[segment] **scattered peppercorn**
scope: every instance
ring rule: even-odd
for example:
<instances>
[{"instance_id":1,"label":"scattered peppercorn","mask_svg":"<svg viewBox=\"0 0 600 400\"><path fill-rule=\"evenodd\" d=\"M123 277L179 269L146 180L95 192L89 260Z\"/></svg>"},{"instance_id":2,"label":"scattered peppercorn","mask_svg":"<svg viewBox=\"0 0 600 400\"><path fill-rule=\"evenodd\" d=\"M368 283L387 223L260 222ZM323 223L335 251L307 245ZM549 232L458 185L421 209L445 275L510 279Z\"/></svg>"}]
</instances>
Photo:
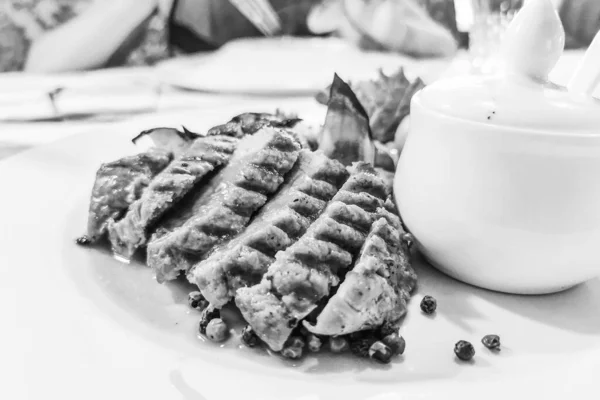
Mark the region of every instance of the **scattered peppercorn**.
<instances>
[{"instance_id":1,"label":"scattered peppercorn","mask_svg":"<svg viewBox=\"0 0 600 400\"><path fill-rule=\"evenodd\" d=\"M219 318L215 318L210 321L206 327L206 335L211 341L218 342L222 342L227 338L229 333L228 328L224 321Z\"/></svg>"},{"instance_id":2,"label":"scattered peppercorn","mask_svg":"<svg viewBox=\"0 0 600 400\"><path fill-rule=\"evenodd\" d=\"M309 334L307 337L307 346L310 352L319 352L322 346L322 340L317 336L313 334Z\"/></svg>"},{"instance_id":3,"label":"scattered peppercorn","mask_svg":"<svg viewBox=\"0 0 600 400\"><path fill-rule=\"evenodd\" d=\"M349 344L346 338L341 336L336 336L334 337L330 337L329 342L330 350L334 353L340 353L344 352L350 348Z\"/></svg>"},{"instance_id":4,"label":"scattered peppercorn","mask_svg":"<svg viewBox=\"0 0 600 400\"><path fill-rule=\"evenodd\" d=\"M385 336L382 340L383 343L389 347L394 355L399 355L403 354L405 349L406 345L404 338L397 333L392 333L392 334Z\"/></svg>"},{"instance_id":5,"label":"scattered peppercorn","mask_svg":"<svg viewBox=\"0 0 600 400\"><path fill-rule=\"evenodd\" d=\"M399 327L397 324L390 323L389 321L385 321L379 329L379 334L381 337L385 337L392 334L397 333L398 333Z\"/></svg>"},{"instance_id":6,"label":"scattered peppercorn","mask_svg":"<svg viewBox=\"0 0 600 400\"><path fill-rule=\"evenodd\" d=\"M348 335L347 336L348 340L351 342L355 340L361 339L366 337L367 336L367 332L365 331L355 331L357 332L353 332Z\"/></svg>"},{"instance_id":7,"label":"scattered peppercorn","mask_svg":"<svg viewBox=\"0 0 600 400\"><path fill-rule=\"evenodd\" d=\"M201 311L207 308L209 304L209 303L199 291L194 291L189 293L188 298L188 305L192 308Z\"/></svg>"},{"instance_id":8,"label":"scattered peppercorn","mask_svg":"<svg viewBox=\"0 0 600 400\"><path fill-rule=\"evenodd\" d=\"M368 351L369 357L381 363L386 364L390 362L393 354L392 350L386 345L380 341L375 341L370 347Z\"/></svg>"},{"instance_id":9,"label":"scattered peppercorn","mask_svg":"<svg viewBox=\"0 0 600 400\"><path fill-rule=\"evenodd\" d=\"M92 242L90 238L86 235L84 235L82 236L77 238L75 241L77 245L84 246L90 245Z\"/></svg>"},{"instance_id":10,"label":"scattered peppercorn","mask_svg":"<svg viewBox=\"0 0 600 400\"><path fill-rule=\"evenodd\" d=\"M249 347L255 347L260 344L260 339L250 325L247 325L242 331L241 338L242 342Z\"/></svg>"},{"instance_id":11,"label":"scattered peppercorn","mask_svg":"<svg viewBox=\"0 0 600 400\"><path fill-rule=\"evenodd\" d=\"M303 349L299 347L286 347L282 349L281 353L283 357L291 359L297 359L301 358L303 353Z\"/></svg>"},{"instance_id":12,"label":"scattered peppercorn","mask_svg":"<svg viewBox=\"0 0 600 400\"><path fill-rule=\"evenodd\" d=\"M376 340L374 337L368 336L353 340L350 341L350 351L354 354L360 357L369 357L369 350L371 346Z\"/></svg>"},{"instance_id":13,"label":"scattered peppercorn","mask_svg":"<svg viewBox=\"0 0 600 400\"><path fill-rule=\"evenodd\" d=\"M434 313L435 312L437 307L437 303L436 299L429 295L425 295L420 304L420 308L424 313L429 315Z\"/></svg>"},{"instance_id":14,"label":"scattered peppercorn","mask_svg":"<svg viewBox=\"0 0 600 400\"><path fill-rule=\"evenodd\" d=\"M216 318L220 318L220 311L217 309L211 309L207 308L202 312L201 319L199 325L199 332L202 334L206 334L206 328L210 321Z\"/></svg>"},{"instance_id":15,"label":"scattered peppercorn","mask_svg":"<svg viewBox=\"0 0 600 400\"><path fill-rule=\"evenodd\" d=\"M487 335L482 338L482 342L485 347L491 350L501 351L500 350L500 337L497 335Z\"/></svg>"},{"instance_id":16,"label":"scattered peppercorn","mask_svg":"<svg viewBox=\"0 0 600 400\"><path fill-rule=\"evenodd\" d=\"M305 343L303 339L299 336L291 336L287 341L281 353L284 357L292 359L297 359L301 357L303 353L303 348L305 347Z\"/></svg>"},{"instance_id":17,"label":"scattered peppercorn","mask_svg":"<svg viewBox=\"0 0 600 400\"><path fill-rule=\"evenodd\" d=\"M305 346L305 342L302 337L298 336L293 336L289 338L286 343L286 346L291 347L295 347L304 348Z\"/></svg>"},{"instance_id":18,"label":"scattered peppercorn","mask_svg":"<svg viewBox=\"0 0 600 400\"><path fill-rule=\"evenodd\" d=\"M468 361L472 359L475 354L475 350L472 344L467 341L461 340L455 344L454 352L458 358L464 361Z\"/></svg>"},{"instance_id":19,"label":"scattered peppercorn","mask_svg":"<svg viewBox=\"0 0 600 400\"><path fill-rule=\"evenodd\" d=\"M414 236L410 233L404 233L401 238L407 245L410 249L413 246L414 242Z\"/></svg>"}]
</instances>

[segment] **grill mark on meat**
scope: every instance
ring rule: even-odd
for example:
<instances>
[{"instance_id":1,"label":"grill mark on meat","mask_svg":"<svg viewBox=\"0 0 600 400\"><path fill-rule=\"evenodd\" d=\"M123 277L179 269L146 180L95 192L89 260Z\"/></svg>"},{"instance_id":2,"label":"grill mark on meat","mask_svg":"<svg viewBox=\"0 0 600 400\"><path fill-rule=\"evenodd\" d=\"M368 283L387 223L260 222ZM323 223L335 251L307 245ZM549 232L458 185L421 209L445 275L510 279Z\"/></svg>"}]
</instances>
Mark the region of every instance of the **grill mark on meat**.
<instances>
[{"instance_id":1,"label":"grill mark on meat","mask_svg":"<svg viewBox=\"0 0 600 400\"><path fill-rule=\"evenodd\" d=\"M318 239L336 244L347 251L351 254L359 250L365 239L366 235L350 226L342 223L338 222L329 216L325 216L316 225L314 229L314 237Z\"/></svg>"},{"instance_id":2,"label":"grill mark on meat","mask_svg":"<svg viewBox=\"0 0 600 400\"><path fill-rule=\"evenodd\" d=\"M220 307L228 302L232 298L239 287L257 284L274 260L272 257L278 252L287 248L306 232L310 225L325 208L327 200L334 196L338 188L332 184L341 185L349 175L342 164L328 158L320 152L314 153L303 150L296 165L287 178L287 182L247 228L244 232L227 244L216 250L206 259L195 266L188 276L189 281L196 284L213 306ZM251 272L241 263L238 256L241 248L247 249L249 255L253 249L261 256L261 262L253 263Z\"/></svg>"},{"instance_id":3,"label":"grill mark on meat","mask_svg":"<svg viewBox=\"0 0 600 400\"><path fill-rule=\"evenodd\" d=\"M132 203L124 218L120 221L109 226L109 234L113 250L116 254L129 259L140 246L145 245L150 231L165 212L178 202L212 171L227 163L236 147L238 140L226 136L198 137L182 155L172 162L152 180L147 189L139 199Z\"/></svg>"},{"instance_id":4,"label":"grill mark on meat","mask_svg":"<svg viewBox=\"0 0 600 400\"><path fill-rule=\"evenodd\" d=\"M234 185L241 187L248 190L260 193L274 193L283 181L283 176L278 172L254 164L250 164L244 169L234 181Z\"/></svg>"},{"instance_id":5,"label":"grill mark on meat","mask_svg":"<svg viewBox=\"0 0 600 400\"><path fill-rule=\"evenodd\" d=\"M346 191L342 192L338 192L334 199L348 205L355 205L369 212L375 212L384 203L381 199L371 195L367 193L356 193Z\"/></svg>"},{"instance_id":6,"label":"grill mark on meat","mask_svg":"<svg viewBox=\"0 0 600 400\"><path fill-rule=\"evenodd\" d=\"M315 326L303 321L305 328L316 334L327 335L342 335L361 330L376 328L386 322L397 323L406 312L406 306L416 282L416 277L410 262L410 254L408 248L401 238L403 232L399 217L382 208L377 211L379 219L374 222L353 271L348 272L344 281L317 317Z\"/></svg>"},{"instance_id":7,"label":"grill mark on meat","mask_svg":"<svg viewBox=\"0 0 600 400\"><path fill-rule=\"evenodd\" d=\"M175 230L151 241L147 251L147 264L154 269L159 281L174 279L183 271L187 272L193 264L199 261L215 246L221 243L225 243L244 229L253 214L267 202L267 196L275 193L283 181L283 177L294 165L299 155L300 145L296 139L285 131L271 128L265 128L251 139L250 145L254 148L238 162L231 162L227 168L232 171L223 171L224 175L231 174L234 178L221 184L218 191L214 192L196 214ZM232 191L238 194L245 192L245 196L255 196L255 202L240 204L233 200ZM271 164L273 159L278 159L282 162L275 169ZM279 151L281 155L273 156L273 150ZM259 164L267 159L268 166Z\"/></svg>"},{"instance_id":8,"label":"grill mark on meat","mask_svg":"<svg viewBox=\"0 0 600 400\"><path fill-rule=\"evenodd\" d=\"M333 243L314 238L306 237L298 241L295 247L294 258L306 265L314 265L321 263L329 265L333 272L337 272L338 269L348 267L352 261L351 255L341 247Z\"/></svg>"},{"instance_id":9,"label":"grill mark on meat","mask_svg":"<svg viewBox=\"0 0 600 400\"><path fill-rule=\"evenodd\" d=\"M113 162L102 164L97 172L90 202L87 230L88 237L93 241L97 241L107 232L109 223L118 220L122 217L133 202L139 199L150 183L150 181L170 163L172 156L168 151L154 149L147 152L125 157Z\"/></svg>"},{"instance_id":10,"label":"grill mark on meat","mask_svg":"<svg viewBox=\"0 0 600 400\"><path fill-rule=\"evenodd\" d=\"M369 217L364 216L371 210L376 211L383 204L386 197L384 183L371 166L366 163L356 163L353 167L353 172L319 218L314 222L300 240L276 255L276 261L270 265L267 272L260 283L252 287L238 289L235 298L236 303L246 320L252 327L260 338L274 351L280 351L297 323L313 311L319 301L329 295L331 288L339 283L338 270L344 270L351 265L353 256L364 244L366 235L352 226L364 226ZM273 317L264 317L266 307L270 307ZM345 223L341 223L332 218L332 214L339 219L346 219ZM359 206L365 213L358 213L353 206ZM362 201L352 201L358 198Z\"/></svg>"}]
</instances>

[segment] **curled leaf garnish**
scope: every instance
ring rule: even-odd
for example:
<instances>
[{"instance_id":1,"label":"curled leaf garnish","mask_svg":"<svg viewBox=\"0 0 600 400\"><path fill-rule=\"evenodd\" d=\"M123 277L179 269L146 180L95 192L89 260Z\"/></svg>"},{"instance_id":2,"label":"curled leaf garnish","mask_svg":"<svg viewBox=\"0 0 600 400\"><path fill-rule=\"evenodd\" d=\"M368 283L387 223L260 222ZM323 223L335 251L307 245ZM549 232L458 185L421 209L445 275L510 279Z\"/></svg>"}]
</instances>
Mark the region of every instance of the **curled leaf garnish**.
<instances>
[{"instance_id":1,"label":"curled leaf garnish","mask_svg":"<svg viewBox=\"0 0 600 400\"><path fill-rule=\"evenodd\" d=\"M148 138L151 140L153 147L159 148L170 152L175 156L179 155L183 151L190 145L192 141L201 136L201 135L191 131L184 127L182 127L182 131L173 128L160 127L143 131L131 140L136 145L141 139Z\"/></svg>"},{"instance_id":2,"label":"curled leaf garnish","mask_svg":"<svg viewBox=\"0 0 600 400\"><path fill-rule=\"evenodd\" d=\"M375 160L375 149L369 124L369 118L365 110L348 84L335 74L330 93L327 113L324 125L321 132L318 148L331 158L336 159L345 165L349 165L357 161L366 161L373 164Z\"/></svg>"}]
</instances>

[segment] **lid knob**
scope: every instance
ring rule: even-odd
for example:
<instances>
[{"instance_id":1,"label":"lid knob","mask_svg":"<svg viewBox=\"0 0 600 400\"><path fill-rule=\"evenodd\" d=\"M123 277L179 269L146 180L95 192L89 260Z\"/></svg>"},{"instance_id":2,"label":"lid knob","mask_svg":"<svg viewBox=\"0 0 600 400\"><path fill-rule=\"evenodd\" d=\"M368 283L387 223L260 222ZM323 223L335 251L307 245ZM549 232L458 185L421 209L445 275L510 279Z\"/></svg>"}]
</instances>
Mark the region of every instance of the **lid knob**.
<instances>
[{"instance_id":1,"label":"lid knob","mask_svg":"<svg viewBox=\"0 0 600 400\"><path fill-rule=\"evenodd\" d=\"M554 67L561 56L564 48L565 36L563 26L551 0L526 0L523 7L514 18L507 29L503 45L504 57L508 74L524 76L537 80L546 81L549 73Z\"/></svg>"}]
</instances>

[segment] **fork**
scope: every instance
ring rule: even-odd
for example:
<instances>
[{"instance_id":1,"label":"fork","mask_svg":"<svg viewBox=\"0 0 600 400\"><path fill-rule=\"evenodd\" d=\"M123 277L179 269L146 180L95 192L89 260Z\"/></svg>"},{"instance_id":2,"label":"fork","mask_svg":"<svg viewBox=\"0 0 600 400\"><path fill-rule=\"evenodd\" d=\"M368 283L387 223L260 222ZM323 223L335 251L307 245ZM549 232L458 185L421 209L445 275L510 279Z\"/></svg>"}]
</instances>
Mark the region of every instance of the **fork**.
<instances>
[{"instance_id":1,"label":"fork","mask_svg":"<svg viewBox=\"0 0 600 400\"><path fill-rule=\"evenodd\" d=\"M231 4L235 6L264 36L271 37L281 32L281 21L278 15L268 0L229 0Z\"/></svg>"}]
</instances>

